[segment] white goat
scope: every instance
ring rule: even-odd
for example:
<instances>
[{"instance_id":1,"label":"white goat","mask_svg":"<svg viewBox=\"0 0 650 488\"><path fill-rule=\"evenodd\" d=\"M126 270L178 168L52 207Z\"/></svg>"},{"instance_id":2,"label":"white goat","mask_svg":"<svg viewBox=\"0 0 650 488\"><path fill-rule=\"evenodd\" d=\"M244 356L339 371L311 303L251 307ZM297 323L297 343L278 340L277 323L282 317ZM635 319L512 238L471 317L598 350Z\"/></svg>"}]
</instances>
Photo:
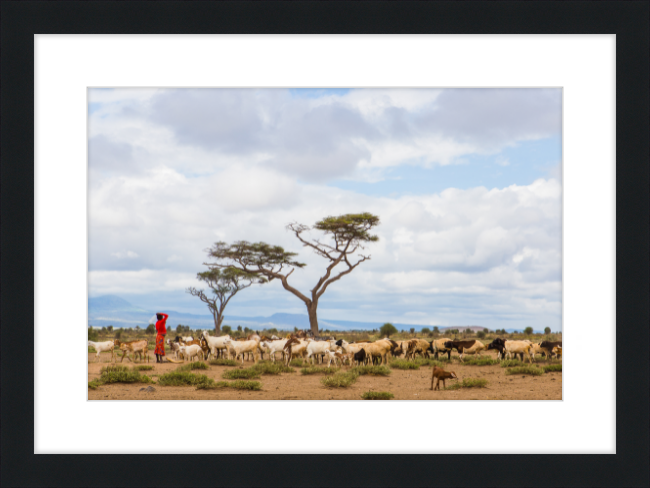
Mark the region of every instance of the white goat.
<instances>
[{"instance_id":1,"label":"white goat","mask_svg":"<svg viewBox=\"0 0 650 488\"><path fill-rule=\"evenodd\" d=\"M179 348L180 352L183 356L184 362L186 359L190 360L194 357L200 358L201 360L204 359L203 352L200 345L194 344L189 346L181 345Z\"/></svg>"},{"instance_id":2,"label":"white goat","mask_svg":"<svg viewBox=\"0 0 650 488\"><path fill-rule=\"evenodd\" d=\"M226 339L225 342L230 352L231 348L235 355L235 361L241 356L243 366L244 361L243 355L246 353L251 353L253 356L253 362L256 363L256 353L258 346L258 342L254 340L244 341L234 341L230 339Z\"/></svg>"},{"instance_id":3,"label":"white goat","mask_svg":"<svg viewBox=\"0 0 650 488\"><path fill-rule=\"evenodd\" d=\"M176 342L172 342L170 338L169 340L168 338L167 343L171 351L174 355L177 360L179 356L180 346L180 344Z\"/></svg>"},{"instance_id":4,"label":"white goat","mask_svg":"<svg viewBox=\"0 0 650 488\"><path fill-rule=\"evenodd\" d=\"M284 347L288 341L288 339L282 339L280 340L276 340L268 342L268 341L261 342L260 345L265 348L274 363L276 359L274 355L278 352L283 352Z\"/></svg>"},{"instance_id":5,"label":"white goat","mask_svg":"<svg viewBox=\"0 0 650 488\"><path fill-rule=\"evenodd\" d=\"M302 357L306 356L306 349L309 342L299 339L294 339L291 343L287 342L284 349L286 365L294 358L299 356ZM289 345L289 347L286 346Z\"/></svg>"},{"instance_id":6,"label":"white goat","mask_svg":"<svg viewBox=\"0 0 650 488\"><path fill-rule=\"evenodd\" d=\"M347 360L351 365L353 358L353 354L342 354L339 352L328 350L326 353L326 358L329 358L328 369L333 361L337 366L337 363L342 366Z\"/></svg>"},{"instance_id":7,"label":"white goat","mask_svg":"<svg viewBox=\"0 0 650 488\"><path fill-rule=\"evenodd\" d=\"M203 337L206 341L210 350L211 354L215 357L217 356L217 350L227 350L228 348L225 341L231 337L228 335L217 337L213 337L209 335L208 331L203 331Z\"/></svg>"},{"instance_id":8,"label":"white goat","mask_svg":"<svg viewBox=\"0 0 650 488\"><path fill-rule=\"evenodd\" d=\"M334 340L326 341L314 341L308 338L307 353L307 358L308 360L314 356L324 354L329 351L336 351L336 345Z\"/></svg>"},{"instance_id":9,"label":"white goat","mask_svg":"<svg viewBox=\"0 0 650 488\"><path fill-rule=\"evenodd\" d=\"M88 345L93 347L97 352L96 356L96 360L95 362L99 361L101 352L110 351L111 353L111 361L115 360L114 343L113 341L98 342L88 341Z\"/></svg>"}]
</instances>

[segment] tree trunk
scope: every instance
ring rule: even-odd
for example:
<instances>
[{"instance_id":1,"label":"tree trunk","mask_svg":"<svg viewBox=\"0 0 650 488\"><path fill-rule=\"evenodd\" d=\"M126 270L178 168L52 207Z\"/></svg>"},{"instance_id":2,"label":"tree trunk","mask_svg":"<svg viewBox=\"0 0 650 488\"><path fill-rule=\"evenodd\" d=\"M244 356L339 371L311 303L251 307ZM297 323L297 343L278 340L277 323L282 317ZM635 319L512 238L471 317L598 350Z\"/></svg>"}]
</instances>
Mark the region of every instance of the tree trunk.
<instances>
[{"instance_id":1,"label":"tree trunk","mask_svg":"<svg viewBox=\"0 0 650 488\"><path fill-rule=\"evenodd\" d=\"M310 324L310 328L315 337L316 336L319 335L319 332L317 316L317 303L312 302L312 304L307 306L308 313Z\"/></svg>"},{"instance_id":2,"label":"tree trunk","mask_svg":"<svg viewBox=\"0 0 650 488\"><path fill-rule=\"evenodd\" d=\"M221 332L221 326L224 318L223 316L219 317L216 315L214 315L215 329L215 336L220 336Z\"/></svg>"}]
</instances>

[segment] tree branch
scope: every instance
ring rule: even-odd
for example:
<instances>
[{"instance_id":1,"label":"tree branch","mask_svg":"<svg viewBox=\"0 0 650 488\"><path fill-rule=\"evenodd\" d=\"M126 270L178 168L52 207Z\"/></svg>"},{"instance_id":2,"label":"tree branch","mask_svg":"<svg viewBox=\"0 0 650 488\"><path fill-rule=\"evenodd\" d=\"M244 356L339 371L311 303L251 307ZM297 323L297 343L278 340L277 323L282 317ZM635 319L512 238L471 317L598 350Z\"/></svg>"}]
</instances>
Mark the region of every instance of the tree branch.
<instances>
[{"instance_id":1,"label":"tree branch","mask_svg":"<svg viewBox=\"0 0 650 488\"><path fill-rule=\"evenodd\" d=\"M338 280L345 275L349 274L352 270L358 266L358 265L366 260L370 259L370 256L363 256L358 262L353 265L351 265L347 259L347 256L345 256L345 262L350 267L346 270L340 273L336 276L328 280L324 283L322 288L317 294L317 298L320 298L330 284Z\"/></svg>"}]
</instances>

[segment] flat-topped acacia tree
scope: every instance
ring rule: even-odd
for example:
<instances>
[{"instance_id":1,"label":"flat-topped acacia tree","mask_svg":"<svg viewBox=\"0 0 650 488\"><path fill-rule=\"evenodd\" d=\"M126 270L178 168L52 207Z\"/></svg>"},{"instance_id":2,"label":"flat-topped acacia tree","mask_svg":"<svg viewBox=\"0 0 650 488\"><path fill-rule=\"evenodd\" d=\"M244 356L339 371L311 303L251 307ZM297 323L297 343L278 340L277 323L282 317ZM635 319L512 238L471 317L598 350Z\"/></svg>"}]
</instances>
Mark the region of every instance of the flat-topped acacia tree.
<instances>
[{"instance_id":1,"label":"flat-topped acacia tree","mask_svg":"<svg viewBox=\"0 0 650 488\"><path fill-rule=\"evenodd\" d=\"M206 304L213 316L215 327L215 335L220 335L221 329L221 325L224 319L224 312L227 305L231 298L240 291L251 286L254 283L262 284L268 281L265 277L245 272L236 268L227 267L223 269L213 268L205 272L197 273L197 279L206 283L209 287L212 293L211 298L202 290L197 289L193 287L189 287L186 291L192 295L197 297Z\"/></svg>"},{"instance_id":2,"label":"flat-topped acacia tree","mask_svg":"<svg viewBox=\"0 0 650 488\"><path fill-rule=\"evenodd\" d=\"M234 268L250 275L264 277L269 281L279 278L283 287L304 302L307 308L311 331L318 335L317 307L320 299L330 284L350 273L361 263L370 259L370 255L358 255L352 258L355 253L363 249L365 243L378 241L378 236L370 234L371 229L380 224L379 217L368 213L362 213L327 217L317 222L313 227L296 223L289 224L286 228L295 234L304 247L310 247L318 255L330 261L324 273L307 296L289 284L288 279L296 268L301 268L306 265L295 260L296 253L285 251L281 246L273 246L263 242L253 243L245 241L237 241L232 244L217 242L208 251L208 255L216 260L216 263L204 263L212 269ZM312 229L323 232L330 242L323 242L318 239L307 240L302 234ZM339 265L346 266L342 271L335 273L334 269Z\"/></svg>"}]
</instances>

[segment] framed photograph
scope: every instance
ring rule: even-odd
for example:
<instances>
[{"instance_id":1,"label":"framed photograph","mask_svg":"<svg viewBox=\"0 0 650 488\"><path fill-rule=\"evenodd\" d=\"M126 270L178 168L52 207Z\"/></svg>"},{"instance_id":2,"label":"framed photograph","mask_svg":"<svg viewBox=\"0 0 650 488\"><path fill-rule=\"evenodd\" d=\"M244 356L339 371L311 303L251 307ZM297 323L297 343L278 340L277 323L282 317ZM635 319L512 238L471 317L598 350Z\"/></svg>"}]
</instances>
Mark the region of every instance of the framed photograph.
<instances>
[{"instance_id":1,"label":"framed photograph","mask_svg":"<svg viewBox=\"0 0 650 488\"><path fill-rule=\"evenodd\" d=\"M473 486L646 486L648 481L648 352L626 353L626 337L646 345L648 316L648 2L287 3L207 2L83 4L2 3L3 125L2 486L69 485L214 485L239 485L457 485L456 472L469 463L480 467L461 482ZM190 480L168 468L170 461L190 462L207 453L211 470ZM300 454L322 455L338 475L316 480ZM440 460L453 467L430 477L430 464ZM514 438L506 434L514 424L534 433ZM34 343L33 363L17 344ZM541 462L555 475L536 476ZM483 434L458 435L460 426ZM570 354L560 349L566 333Z\"/></svg>"},{"instance_id":2,"label":"framed photograph","mask_svg":"<svg viewBox=\"0 0 650 488\"><path fill-rule=\"evenodd\" d=\"M88 287L88 399L92 401L135 400L562 400L562 221L561 216L562 88L94 88L88 88ZM150 237L159 234L154 250Z\"/></svg>"}]
</instances>

